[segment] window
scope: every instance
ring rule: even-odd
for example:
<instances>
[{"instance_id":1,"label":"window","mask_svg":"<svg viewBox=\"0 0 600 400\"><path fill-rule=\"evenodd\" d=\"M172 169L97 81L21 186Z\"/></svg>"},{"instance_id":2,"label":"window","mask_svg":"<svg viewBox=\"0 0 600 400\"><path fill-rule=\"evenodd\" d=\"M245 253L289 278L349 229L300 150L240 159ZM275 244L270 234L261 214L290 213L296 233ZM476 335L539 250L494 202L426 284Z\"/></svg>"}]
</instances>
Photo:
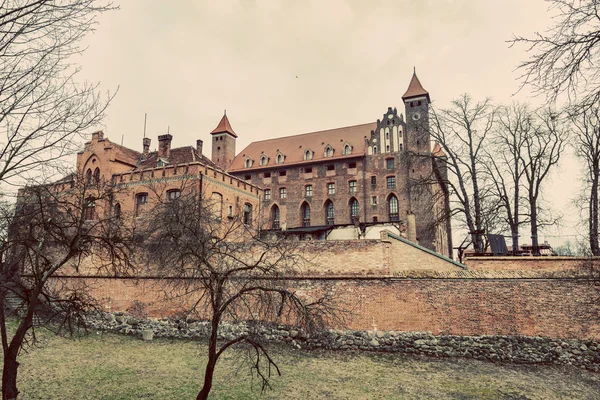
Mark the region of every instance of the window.
<instances>
[{"instance_id":1,"label":"window","mask_svg":"<svg viewBox=\"0 0 600 400\"><path fill-rule=\"evenodd\" d=\"M246 225L250 225L252 221L252 207L249 203L245 203L244 206L243 219L243 223Z\"/></svg>"},{"instance_id":2,"label":"window","mask_svg":"<svg viewBox=\"0 0 600 400\"><path fill-rule=\"evenodd\" d=\"M286 170L282 170L280 171L279 172L279 176L286 176Z\"/></svg>"},{"instance_id":3,"label":"window","mask_svg":"<svg viewBox=\"0 0 600 400\"><path fill-rule=\"evenodd\" d=\"M335 194L335 183L328 183L327 186L327 191L328 195L332 195Z\"/></svg>"},{"instance_id":4,"label":"window","mask_svg":"<svg viewBox=\"0 0 600 400\"><path fill-rule=\"evenodd\" d=\"M177 199L181 196L181 191L177 189L173 189L175 190L169 190L167 193L167 198L169 202L173 201Z\"/></svg>"},{"instance_id":5,"label":"window","mask_svg":"<svg viewBox=\"0 0 600 400\"><path fill-rule=\"evenodd\" d=\"M349 144L347 144L344 146L343 153L344 155L348 155L351 154L352 148Z\"/></svg>"},{"instance_id":6,"label":"window","mask_svg":"<svg viewBox=\"0 0 600 400\"><path fill-rule=\"evenodd\" d=\"M378 146L373 146L373 154L377 154L377 149L378 151L377 147Z\"/></svg>"},{"instance_id":7,"label":"window","mask_svg":"<svg viewBox=\"0 0 600 400\"><path fill-rule=\"evenodd\" d=\"M386 169L390 170L394 169L394 160L393 158L389 158L387 159L386 160Z\"/></svg>"},{"instance_id":8,"label":"window","mask_svg":"<svg viewBox=\"0 0 600 400\"><path fill-rule=\"evenodd\" d=\"M248 181L251 180L251 175L245 175L244 178L244 180Z\"/></svg>"},{"instance_id":9,"label":"window","mask_svg":"<svg viewBox=\"0 0 600 400\"><path fill-rule=\"evenodd\" d=\"M233 206L229 205L231 206L228 206L228 217L232 218L233 216Z\"/></svg>"},{"instance_id":10,"label":"window","mask_svg":"<svg viewBox=\"0 0 600 400\"><path fill-rule=\"evenodd\" d=\"M95 218L95 199L93 198L87 198L85 202L85 212L84 217L86 221L94 220Z\"/></svg>"},{"instance_id":11,"label":"window","mask_svg":"<svg viewBox=\"0 0 600 400\"><path fill-rule=\"evenodd\" d=\"M390 189L395 189L396 185L395 178L394 176L391 176L386 178L387 184L387 188Z\"/></svg>"},{"instance_id":12,"label":"window","mask_svg":"<svg viewBox=\"0 0 600 400\"><path fill-rule=\"evenodd\" d=\"M348 164L348 168L352 169L355 168L356 168L356 164L357 163L353 162Z\"/></svg>"},{"instance_id":13,"label":"window","mask_svg":"<svg viewBox=\"0 0 600 400\"><path fill-rule=\"evenodd\" d=\"M93 178L94 176L94 181L95 183L99 183L100 181L100 172L99 168L96 168L94 171Z\"/></svg>"},{"instance_id":14,"label":"window","mask_svg":"<svg viewBox=\"0 0 600 400\"><path fill-rule=\"evenodd\" d=\"M113 209L113 217L117 220L119 220L121 216L121 208L120 203L117 202L114 206Z\"/></svg>"},{"instance_id":15,"label":"window","mask_svg":"<svg viewBox=\"0 0 600 400\"><path fill-rule=\"evenodd\" d=\"M306 185L305 188L305 196L308 197L312 197L313 195L313 189L312 185Z\"/></svg>"},{"instance_id":16,"label":"window","mask_svg":"<svg viewBox=\"0 0 600 400\"><path fill-rule=\"evenodd\" d=\"M211 203L212 209L216 217L219 221L222 217L223 198L222 194L221 194L217 192L212 192L211 197Z\"/></svg>"},{"instance_id":17,"label":"window","mask_svg":"<svg viewBox=\"0 0 600 400\"><path fill-rule=\"evenodd\" d=\"M284 158L283 154L279 153L278 155L277 153L276 159L276 163L279 164L283 163L284 159Z\"/></svg>"},{"instance_id":18,"label":"window","mask_svg":"<svg viewBox=\"0 0 600 400\"><path fill-rule=\"evenodd\" d=\"M137 217L141 215L144 211L147 205L148 201L148 194L146 193L140 193L136 195L136 201L135 216Z\"/></svg>"},{"instance_id":19,"label":"window","mask_svg":"<svg viewBox=\"0 0 600 400\"><path fill-rule=\"evenodd\" d=\"M305 169L304 167L304 172L307 173L312 173L312 167L306 167Z\"/></svg>"},{"instance_id":20,"label":"window","mask_svg":"<svg viewBox=\"0 0 600 400\"><path fill-rule=\"evenodd\" d=\"M397 198L393 195L389 196L388 205L389 220L392 221L399 221L398 202Z\"/></svg>"},{"instance_id":21,"label":"window","mask_svg":"<svg viewBox=\"0 0 600 400\"><path fill-rule=\"evenodd\" d=\"M279 229L280 225L280 211L278 206L274 204L271 210L271 221L272 229Z\"/></svg>"},{"instance_id":22,"label":"window","mask_svg":"<svg viewBox=\"0 0 600 400\"><path fill-rule=\"evenodd\" d=\"M371 203L372 205L376 205L378 204L377 201L377 196L372 196L371 199Z\"/></svg>"},{"instance_id":23,"label":"window","mask_svg":"<svg viewBox=\"0 0 600 400\"><path fill-rule=\"evenodd\" d=\"M372 219L373 222L378 222L378 217L377 216L373 216Z\"/></svg>"},{"instance_id":24,"label":"window","mask_svg":"<svg viewBox=\"0 0 600 400\"><path fill-rule=\"evenodd\" d=\"M271 191L270 189L266 189L264 192L264 200L270 200L271 198Z\"/></svg>"},{"instance_id":25,"label":"window","mask_svg":"<svg viewBox=\"0 0 600 400\"><path fill-rule=\"evenodd\" d=\"M332 157L334 152L332 147L329 145L327 145L325 149L325 157Z\"/></svg>"},{"instance_id":26,"label":"window","mask_svg":"<svg viewBox=\"0 0 600 400\"><path fill-rule=\"evenodd\" d=\"M250 168L252 165L252 160L248 158L245 161L245 166L246 168Z\"/></svg>"},{"instance_id":27,"label":"window","mask_svg":"<svg viewBox=\"0 0 600 400\"><path fill-rule=\"evenodd\" d=\"M271 178L271 173L269 172L265 172L264 174L264 178Z\"/></svg>"},{"instance_id":28,"label":"window","mask_svg":"<svg viewBox=\"0 0 600 400\"><path fill-rule=\"evenodd\" d=\"M352 194L357 192L357 182L355 181L350 181L349 184L349 192Z\"/></svg>"},{"instance_id":29,"label":"window","mask_svg":"<svg viewBox=\"0 0 600 400\"><path fill-rule=\"evenodd\" d=\"M286 197L286 188L284 187L279 189L279 196L281 199L285 199Z\"/></svg>"},{"instance_id":30,"label":"window","mask_svg":"<svg viewBox=\"0 0 600 400\"><path fill-rule=\"evenodd\" d=\"M333 165L327 165L327 171L333 171L335 170L335 166Z\"/></svg>"},{"instance_id":31,"label":"window","mask_svg":"<svg viewBox=\"0 0 600 400\"><path fill-rule=\"evenodd\" d=\"M90 169L88 169L86 173L85 182L88 185L92 183L92 170Z\"/></svg>"},{"instance_id":32,"label":"window","mask_svg":"<svg viewBox=\"0 0 600 400\"><path fill-rule=\"evenodd\" d=\"M351 223L355 223L359 222L359 215L360 209L359 204L357 200L353 198L350 202L350 211Z\"/></svg>"},{"instance_id":33,"label":"window","mask_svg":"<svg viewBox=\"0 0 600 400\"><path fill-rule=\"evenodd\" d=\"M307 149L305 152L304 156L304 160L311 160L313 158L313 154L311 150Z\"/></svg>"},{"instance_id":34,"label":"window","mask_svg":"<svg viewBox=\"0 0 600 400\"><path fill-rule=\"evenodd\" d=\"M310 225L310 205L307 203L305 201L301 207L301 212L302 226L305 227L309 227Z\"/></svg>"},{"instance_id":35,"label":"window","mask_svg":"<svg viewBox=\"0 0 600 400\"><path fill-rule=\"evenodd\" d=\"M334 207L333 202L329 201L327 201L325 205L326 225L333 225L335 224L334 219Z\"/></svg>"},{"instance_id":36,"label":"window","mask_svg":"<svg viewBox=\"0 0 600 400\"><path fill-rule=\"evenodd\" d=\"M376 176L371 176L371 184L374 188L375 187L377 182L375 181L377 181Z\"/></svg>"},{"instance_id":37,"label":"window","mask_svg":"<svg viewBox=\"0 0 600 400\"><path fill-rule=\"evenodd\" d=\"M264 155L262 155L260 161L260 165L263 166L267 165L268 161L268 158Z\"/></svg>"}]
</instances>

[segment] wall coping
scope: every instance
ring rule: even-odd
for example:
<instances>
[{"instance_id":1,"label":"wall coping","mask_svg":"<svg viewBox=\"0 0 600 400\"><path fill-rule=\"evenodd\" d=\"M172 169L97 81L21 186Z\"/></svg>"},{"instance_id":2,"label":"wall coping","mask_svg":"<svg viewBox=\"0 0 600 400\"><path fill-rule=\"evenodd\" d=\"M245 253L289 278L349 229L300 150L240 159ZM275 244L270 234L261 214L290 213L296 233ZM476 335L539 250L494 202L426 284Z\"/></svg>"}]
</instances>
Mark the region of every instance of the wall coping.
<instances>
[{"instance_id":1,"label":"wall coping","mask_svg":"<svg viewBox=\"0 0 600 400\"><path fill-rule=\"evenodd\" d=\"M514 256L509 255L505 256L468 256L464 258L467 263L469 260L482 261L515 261L513 260L522 261L600 261L600 257L586 257L564 256Z\"/></svg>"},{"instance_id":2,"label":"wall coping","mask_svg":"<svg viewBox=\"0 0 600 400\"><path fill-rule=\"evenodd\" d=\"M443 255L431 250L417 244L399 236L392 233L388 231L387 233L388 237L392 238L425 252L431 255L453 264L464 270L467 269L466 265L451 259Z\"/></svg>"}]
</instances>

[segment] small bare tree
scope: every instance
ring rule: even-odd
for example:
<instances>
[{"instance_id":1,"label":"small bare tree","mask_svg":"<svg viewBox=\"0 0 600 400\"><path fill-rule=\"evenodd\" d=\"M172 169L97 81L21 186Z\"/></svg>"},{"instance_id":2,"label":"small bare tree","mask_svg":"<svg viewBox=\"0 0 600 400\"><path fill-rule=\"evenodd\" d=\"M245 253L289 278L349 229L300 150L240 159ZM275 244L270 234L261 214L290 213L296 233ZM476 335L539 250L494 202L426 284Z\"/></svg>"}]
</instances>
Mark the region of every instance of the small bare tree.
<instances>
[{"instance_id":1,"label":"small bare tree","mask_svg":"<svg viewBox=\"0 0 600 400\"><path fill-rule=\"evenodd\" d=\"M3 0L0 5L0 186L6 183L20 184L27 178L40 173L53 174L64 157L78 150L76 138L81 133L100 122L110 98L102 102L97 91L97 85L79 85L76 81L78 70L69 60L71 56L82 52L80 44L85 35L93 30L97 15L112 8L109 4L100 4L95 0Z\"/></svg>"},{"instance_id":2,"label":"small bare tree","mask_svg":"<svg viewBox=\"0 0 600 400\"><path fill-rule=\"evenodd\" d=\"M490 204L488 196L490 187L486 181L482 161L487 140L492 130L495 121L496 111L489 99L474 104L469 95L465 94L453 101L451 107L446 109L433 109L430 128L431 138L439 143L445 154L446 158L439 158L439 162L444 163L448 172L448 182L454 202L452 214L461 215L471 237L476 253L482 253L485 249L485 237L486 220L492 217L495 207L486 207Z\"/></svg>"},{"instance_id":3,"label":"small bare tree","mask_svg":"<svg viewBox=\"0 0 600 400\"><path fill-rule=\"evenodd\" d=\"M331 296L325 294L312 300L300 294L288 286L288 280L280 278L292 276L299 271L303 258L297 242L273 235L262 238L254 227L258 225L252 209L242 204L235 216L222 217L219 204L213 204L190 188L183 188L180 197L162 202L158 200L147 216L147 223L138 233L144 238L139 244L158 274L170 278L175 286L169 289L174 295L179 294L192 301L190 310L209 320L211 329L208 341L208 360L204 375L204 384L196 399L207 399L212 387L215 368L220 356L233 345L249 346L252 370L261 381L263 390L269 386L269 380L273 372L280 374L279 368L262 342L260 335L252 330L219 343L219 328L224 321L280 322L297 326L309 332L324 328L329 322L339 322L340 313Z\"/></svg>"},{"instance_id":4,"label":"small bare tree","mask_svg":"<svg viewBox=\"0 0 600 400\"><path fill-rule=\"evenodd\" d=\"M125 273L128 266L129 233L111 209L112 200L115 193L113 186L101 181L86 182L81 178L73 175L56 184L32 186L21 190L16 205L2 211L4 229L1 242L0 273L0 328L3 353L2 400L16 399L18 394L17 383L19 353L30 340L35 341L35 327L42 325L59 333L76 329L84 323L84 313L91 310L93 302L84 287L78 287L60 279L60 275L72 273L83 267L112 274ZM7 330L7 317L18 320L18 326L11 339ZM17 308L8 308L7 299L17 299Z\"/></svg>"},{"instance_id":5,"label":"small bare tree","mask_svg":"<svg viewBox=\"0 0 600 400\"><path fill-rule=\"evenodd\" d=\"M584 108L594 107L600 100L600 31L599 4L598 0L547 0L550 12L557 13L554 18L555 24L544 33L535 33L532 37L516 36L510 41L511 45L524 44L530 57L519 65L523 85L531 85L537 93L545 96L549 104L553 104L559 96L565 95L570 102Z\"/></svg>"}]
</instances>

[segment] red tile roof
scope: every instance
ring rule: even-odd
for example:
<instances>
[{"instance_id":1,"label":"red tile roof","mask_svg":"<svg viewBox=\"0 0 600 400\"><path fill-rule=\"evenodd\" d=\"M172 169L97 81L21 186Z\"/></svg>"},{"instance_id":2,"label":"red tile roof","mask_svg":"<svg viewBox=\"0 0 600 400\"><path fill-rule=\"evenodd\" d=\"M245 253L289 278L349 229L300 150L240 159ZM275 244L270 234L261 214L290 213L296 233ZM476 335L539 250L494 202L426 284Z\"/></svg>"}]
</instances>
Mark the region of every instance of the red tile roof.
<instances>
[{"instance_id":1,"label":"red tile roof","mask_svg":"<svg viewBox=\"0 0 600 400\"><path fill-rule=\"evenodd\" d=\"M219 169L211 160L202 155L199 155L194 147L190 146L171 149L169 156L165 161L167 161L169 165L174 165L185 164L193 162L200 162L209 166ZM158 152L150 152L140 163L136 169L141 169L156 168L158 160Z\"/></svg>"},{"instance_id":2,"label":"red tile roof","mask_svg":"<svg viewBox=\"0 0 600 400\"><path fill-rule=\"evenodd\" d=\"M230 166L229 171L238 171L283 166L302 162L311 163L328 159L337 159L366 154L365 137L370 139L371 131L376 129L378 125L374 122L365 124L303 134L253 142L237 155ZM334 149L333 157L325 157L325 149L328 144ZM343 148L346 143L353 147L350 155L343 155ZM285 158L283 163L276 165L276 157L279 151ZM313 156L311 160L304 160L306 149L313 151ZM266 166L260 166L260 159L263 154L269 158ZM247 157L254 161L251 168L245 168L244 164Z\"/></svg>"},{"instance_id":3,"label":"red tile roof","mask_svg":"<svg viewBox=\"0 0 600 400\"><path fill-rule=\"evenodd\" d=\"M425 96L427 97L428 101L430 101L429 94L423 87L418 78L415 71L411 80L411 81L407 90L402 97L403 100L414 97Z\"/></svg>"},{"instance_id":4,"label":"red tile roof","mask_svg":"<svg viewBox=\"0 0 600 400\"><path fill-rule=\"evenodd\" d=\"M210 134L225 133L225 132L229 133L236 138L238 138L236 134L233 130L229 121L226 114L224 114L218 125Z\"/></svg>"}]
</instances>

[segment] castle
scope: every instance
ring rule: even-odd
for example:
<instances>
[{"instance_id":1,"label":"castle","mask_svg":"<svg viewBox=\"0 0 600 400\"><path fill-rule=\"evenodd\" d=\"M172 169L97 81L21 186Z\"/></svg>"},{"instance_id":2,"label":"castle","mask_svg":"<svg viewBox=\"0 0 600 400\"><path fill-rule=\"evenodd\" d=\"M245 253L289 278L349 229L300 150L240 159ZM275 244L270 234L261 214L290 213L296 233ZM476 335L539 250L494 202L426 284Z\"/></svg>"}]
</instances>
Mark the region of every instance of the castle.
<instances>
[{"instance_id":1,"label":"castle","mask_svg":"<svg viewBox=\"0 0 600 400\"><path fill-rule=\"evenodd\" d=\"M114 143L97 131L78 155L76 170L88 180L102 179L127 187L129 194L109 206L118 212L127 211L138 218L152 201L151 186L160 181L169 197L177 198L183 181L197 180L200 193L217 204L215 210L224 218L238 215L264 229L285 231L300 238L341 239L378 238L381 231L386 230L448 257L452 254L451 229L448 214L448 194L443 154L438 146L431 148L428 131L430 96L414 73L403 97L407 119L395 108L388 108L383 117L375 122L354 126L254 142L236 155L236 134L226 114L211 133L212 155L210 159L203 155L203 141L198 139L195 147L171 148L172 134L158 136L158 151L150 152L151 139L144 137L142 153Z\"/></svg>"}]
</instances>

